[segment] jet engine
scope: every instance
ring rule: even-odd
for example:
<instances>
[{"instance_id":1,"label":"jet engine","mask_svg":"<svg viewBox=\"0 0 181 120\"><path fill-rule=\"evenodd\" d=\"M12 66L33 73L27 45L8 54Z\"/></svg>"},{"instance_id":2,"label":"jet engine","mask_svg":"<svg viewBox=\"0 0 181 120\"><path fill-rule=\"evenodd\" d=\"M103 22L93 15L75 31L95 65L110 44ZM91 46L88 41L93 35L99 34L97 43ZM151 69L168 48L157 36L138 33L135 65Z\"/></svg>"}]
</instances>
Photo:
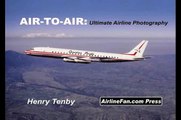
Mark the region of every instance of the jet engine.
<instances>
[{"instance_id":1,"label":"jet engine","mask_svg":"<svg viewBox=\"0 0 181 120\"><path fill-rule=\"evenodd\" d=\"M91 63L91 61L89 60L83 60L77 59L73 58L75 59L67 58L63 58L63 61L67 62L80 63Z\"/></svg>"}]
</instances>

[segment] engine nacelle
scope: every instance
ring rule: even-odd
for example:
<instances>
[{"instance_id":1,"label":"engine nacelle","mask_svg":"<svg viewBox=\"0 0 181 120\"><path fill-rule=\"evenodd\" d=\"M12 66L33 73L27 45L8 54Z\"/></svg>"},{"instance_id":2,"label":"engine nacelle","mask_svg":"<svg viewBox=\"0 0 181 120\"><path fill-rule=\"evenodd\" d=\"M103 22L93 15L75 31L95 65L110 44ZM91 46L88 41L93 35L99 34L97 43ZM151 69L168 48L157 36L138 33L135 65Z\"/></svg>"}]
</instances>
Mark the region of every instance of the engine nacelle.
<instances>
[{"instance_id":1,"label":"engine nacelle","mask_svg":"<svg viewBox=\"0 0 181 120\"><path fill-rule=\"evenodd\" d=\"M63 61L67 62L80 63L91 63L91 61L86 60L74 59L67 58L63 58Z\"/></svg>"}]
</instances>

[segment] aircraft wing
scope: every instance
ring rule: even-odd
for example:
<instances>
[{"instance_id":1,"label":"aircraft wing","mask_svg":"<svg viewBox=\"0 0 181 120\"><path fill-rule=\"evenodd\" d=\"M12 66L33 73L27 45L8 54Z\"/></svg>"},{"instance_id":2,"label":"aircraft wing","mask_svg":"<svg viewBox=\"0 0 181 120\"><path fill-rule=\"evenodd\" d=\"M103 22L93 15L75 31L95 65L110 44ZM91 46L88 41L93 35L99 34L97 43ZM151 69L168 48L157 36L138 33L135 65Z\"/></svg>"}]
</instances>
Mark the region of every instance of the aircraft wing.
<instances>
[{"instance_id":1,"label":"aircraft wing","mask_svg":"<svg viewBox=\"0 0 181 120\"><path fill-rule=\"evenodd\" d=\"M62 59L66 62L70 62L83 63L91 63L91 58L87 57L67 57Z\"/></svg>"}]
</instances>

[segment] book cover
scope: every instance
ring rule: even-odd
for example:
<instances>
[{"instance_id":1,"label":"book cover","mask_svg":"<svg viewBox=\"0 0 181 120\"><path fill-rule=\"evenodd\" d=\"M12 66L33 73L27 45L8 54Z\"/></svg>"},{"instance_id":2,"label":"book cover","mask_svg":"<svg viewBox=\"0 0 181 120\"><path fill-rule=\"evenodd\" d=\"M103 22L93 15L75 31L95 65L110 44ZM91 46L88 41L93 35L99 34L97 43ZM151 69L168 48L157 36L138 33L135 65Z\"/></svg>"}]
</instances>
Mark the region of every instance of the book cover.
<instances>
[{"instance_id":1,"label":"book cover","mask_svg":"<svg viewBox=\"0 0 181 120\"><path fill-rule=\"evenodd\" d=\"M175 62L175 0L154 0L150 1L140 0L48 0L28 0L30 1L20 0L16 1L12 0L6 0L5 3L5 105L6 119L9 120L176 120L175 84L176 79Z\"/></svg>"}]
</instances>

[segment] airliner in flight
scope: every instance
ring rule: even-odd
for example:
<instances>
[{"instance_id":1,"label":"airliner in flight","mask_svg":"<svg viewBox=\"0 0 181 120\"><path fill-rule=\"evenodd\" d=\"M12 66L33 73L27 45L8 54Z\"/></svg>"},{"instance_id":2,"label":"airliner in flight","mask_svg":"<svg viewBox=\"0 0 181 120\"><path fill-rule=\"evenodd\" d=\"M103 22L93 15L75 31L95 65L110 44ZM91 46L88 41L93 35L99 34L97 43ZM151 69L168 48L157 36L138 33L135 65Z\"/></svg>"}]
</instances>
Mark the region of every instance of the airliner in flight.
<instances>
[{"instance_id":1,"label":"airliner in flight","mask_svg":"<svg viewBox=\"0 0 181 120\"><path fill-rule=\"evenodd\" d=\"M120 54L122 53L115 53L99 52L82 50L66 49L59 48L43 47L35 47L29 50L27 50L26 49L25 54L33 56L49 57L58 58L62 58L64 62L82 63L100 62L120 62L135 61L142 60L144 59L143 54L147 46L148 42L147 40L143 40L134 48L130 51L126 53Z\"/></svg>"}]
</instances>

